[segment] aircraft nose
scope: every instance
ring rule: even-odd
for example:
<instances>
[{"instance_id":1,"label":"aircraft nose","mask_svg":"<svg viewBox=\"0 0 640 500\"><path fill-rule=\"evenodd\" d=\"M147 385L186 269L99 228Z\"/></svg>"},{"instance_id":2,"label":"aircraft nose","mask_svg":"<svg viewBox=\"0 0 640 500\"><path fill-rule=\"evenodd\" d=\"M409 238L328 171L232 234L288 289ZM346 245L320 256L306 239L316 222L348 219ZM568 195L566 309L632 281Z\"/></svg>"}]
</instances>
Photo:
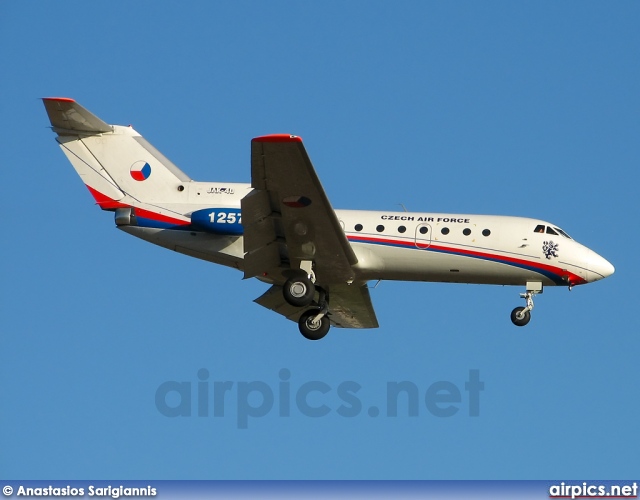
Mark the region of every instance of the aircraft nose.
<instances>
[{"instance_id":1,"label":"aircraft nose","mask_svg":"<svg viewBox=\"0 0 640 500\"><path fill-rule=\"evenodd\" d=\"M587 255L587 267L589 271L589 281L595 281L606 278L615 272L614 266L607 260L591 250L588 250Z\"/></svg>"}]
</instances>

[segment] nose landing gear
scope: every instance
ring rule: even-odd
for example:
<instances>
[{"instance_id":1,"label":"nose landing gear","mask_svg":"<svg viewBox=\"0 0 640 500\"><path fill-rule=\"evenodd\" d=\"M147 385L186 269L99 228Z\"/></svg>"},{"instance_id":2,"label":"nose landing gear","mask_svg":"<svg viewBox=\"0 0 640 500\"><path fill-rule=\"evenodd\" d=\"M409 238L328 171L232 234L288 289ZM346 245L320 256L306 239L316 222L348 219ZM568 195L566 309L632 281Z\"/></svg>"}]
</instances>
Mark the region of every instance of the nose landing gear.
<instances>
[{"instance_id":1,"label":"nose landing gear","mask_svg":"<svg viewBox=\"0 0 640 500\"><path fill-rule=\"evenodd\" d=\"M536 294L543 292L543 286L541 282L527 282L526 287L526 292L521 294L520 297L526 300L526 307L515 307L511 313L511 320L515 326L524 326L529 323L531 316L531 312L534 307L533 296Z\"/></svg>"}]
</instances>

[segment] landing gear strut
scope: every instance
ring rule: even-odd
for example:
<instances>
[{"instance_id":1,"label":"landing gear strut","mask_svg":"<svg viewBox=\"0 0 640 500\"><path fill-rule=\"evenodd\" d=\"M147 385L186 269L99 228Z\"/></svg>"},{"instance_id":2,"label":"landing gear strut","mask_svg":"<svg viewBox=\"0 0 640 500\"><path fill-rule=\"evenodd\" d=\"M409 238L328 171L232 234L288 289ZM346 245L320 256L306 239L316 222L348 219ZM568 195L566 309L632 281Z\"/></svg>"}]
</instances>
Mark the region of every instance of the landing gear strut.
<instances>
[{"instance_id":1,"label":"landing gear strut","mask_svg":"<svg viewBox=\"0 0 640 500\"><path fill-rule=\"evenodd\" d=\"M295 307L307 307L314 304L301 314L298 321L299 329L302 335L309 340L318 340L326 336L330 328L330 321L327 316L329 299L328 294L324 289L315 284L315 275L312 269L312 262L303 260L300 264L300 269L293 272L284 284L282 291L285 301L289 304ZM317 306L313 303L317 291L318 295Z\"/></svg>"},{"instance_id":2,"label":"landing gear strut","mask_svg":"<svg viewBox=\"0 0 640 500\"><path fill-rule=\"evenodd\" d=\"M327 316L328 310L328 296L322 288L316 287L319 293L318 307L310 308L301 315L298 322L300 331L303 336L309 340L320 340L327 334L330 328L330 322Z\"/></svg>"},{"instance_id":3,"label":"landing gear strut","mask_svg":"<svg viewBox=\"0 0 640 500\"><path fill-rule=\"evenodd\" d=\"M526 307L515 307L511 313L511 320L513 324L520 327L528 324L531 318L531 312L534 307L533 296L543 291L543 286L541 282L527 282L525 293L520 294L520 297L526 300Z\"/></svg>"}]
</instances>

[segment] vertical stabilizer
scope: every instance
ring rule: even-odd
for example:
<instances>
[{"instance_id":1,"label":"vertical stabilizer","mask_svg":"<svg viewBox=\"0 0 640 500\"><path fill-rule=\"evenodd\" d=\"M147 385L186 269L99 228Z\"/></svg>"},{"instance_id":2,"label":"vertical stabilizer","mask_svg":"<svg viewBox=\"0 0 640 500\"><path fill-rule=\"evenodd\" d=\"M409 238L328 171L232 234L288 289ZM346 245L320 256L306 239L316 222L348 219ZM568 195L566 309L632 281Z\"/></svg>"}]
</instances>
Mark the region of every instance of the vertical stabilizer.
<instances>
[{"instance_id":1,"label":"vertical stabilizer","mask_svg":"<svg viewBox=\"0 0 640 500\"><path fill-rule=\"evenodd\" d=\"M150 204L169 204L177 201L184 188L183 184L190 182L190 178L152 146L133 128L108 124L71 99L65 98L45 98L43 101L53 129L58 135L58 143L69 160L102 209L110 210L123 206L135 206L139 203Z\"/></svg>"}]
</instances>

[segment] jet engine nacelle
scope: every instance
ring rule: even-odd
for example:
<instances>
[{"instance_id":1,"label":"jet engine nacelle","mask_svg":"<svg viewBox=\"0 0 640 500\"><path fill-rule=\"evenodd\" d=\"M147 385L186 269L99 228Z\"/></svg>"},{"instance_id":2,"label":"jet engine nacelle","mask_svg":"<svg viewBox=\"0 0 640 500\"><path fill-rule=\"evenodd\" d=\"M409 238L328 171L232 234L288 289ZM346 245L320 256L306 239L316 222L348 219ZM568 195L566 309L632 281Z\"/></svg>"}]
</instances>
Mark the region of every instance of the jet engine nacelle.
<instances>
[{"instance_id":1,"label":"jet engine nacelle","mask_svg":"<svg viewBox=\"0 0 640 500\"><path fill-rule=\"evenodd\" d=\"M195 211L191 215L191 224L196 228L211 233L222 235L243 235L243 228L241 222L241 210L232 208L210 208Z\"/></svg>"}]
</instances>

